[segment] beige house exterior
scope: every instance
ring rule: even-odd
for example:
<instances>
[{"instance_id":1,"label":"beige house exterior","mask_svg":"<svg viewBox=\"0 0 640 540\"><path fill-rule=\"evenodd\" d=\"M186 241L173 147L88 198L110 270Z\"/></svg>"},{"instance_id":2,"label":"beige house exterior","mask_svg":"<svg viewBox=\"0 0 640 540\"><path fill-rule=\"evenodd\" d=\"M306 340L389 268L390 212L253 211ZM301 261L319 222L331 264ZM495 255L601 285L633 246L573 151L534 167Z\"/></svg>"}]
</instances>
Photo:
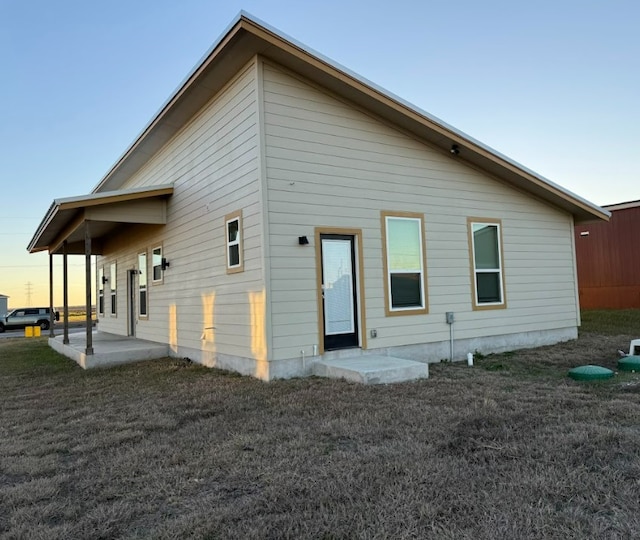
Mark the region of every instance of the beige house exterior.
<instances>
[{"instance_id":1,"label":"beige house exterior","mask_svg":"<svg viewBox=\"0 0 640 540\"><path fill-rule=\"evenodd\" d=\"M476 350L489 353L576 339L580 320L573 230L576 223L608 219L609 213L541 177L247 15L242 13L90 195L54 201L27 249L59 254L97 255L95 284L91 280L87 262L88 303L97 303L99 331L167 344L171 355L269 380L311 374L316 361L348 355L392 355L423 362L459 359Z\"/></svg>"}]
</instances>

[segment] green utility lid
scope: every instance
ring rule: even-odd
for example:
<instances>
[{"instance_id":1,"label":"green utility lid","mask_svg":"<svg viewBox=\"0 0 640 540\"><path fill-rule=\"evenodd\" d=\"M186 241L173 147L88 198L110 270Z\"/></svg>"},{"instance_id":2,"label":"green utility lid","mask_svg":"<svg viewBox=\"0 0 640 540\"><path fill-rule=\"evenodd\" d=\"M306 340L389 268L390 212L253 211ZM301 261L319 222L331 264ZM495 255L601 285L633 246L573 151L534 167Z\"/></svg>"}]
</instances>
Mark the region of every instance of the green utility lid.
<instances>
[{"instance_id":1,"label":"green utility lid","mask_svg":"<svg viewBox=\"0 0 640 540\"><path fill-rule=\"evenodd\" d=\"M629 371L633 372L637 371L640 372L640 356L627 356L619 359L618 364L618 369L622 371Z\"/></svg>"},{"instance_id":2,"label":"green utility lid","mask_svg":"<svg viewBox=\"0 0 640 540\"><path fill-rule=\"evenodd\" d=\"M571 378L575 380L584 381L601 380L613 377L614 373L612 370L596 365L583 365L569 370L568 375Z\"/></svg>"}]
</instances>

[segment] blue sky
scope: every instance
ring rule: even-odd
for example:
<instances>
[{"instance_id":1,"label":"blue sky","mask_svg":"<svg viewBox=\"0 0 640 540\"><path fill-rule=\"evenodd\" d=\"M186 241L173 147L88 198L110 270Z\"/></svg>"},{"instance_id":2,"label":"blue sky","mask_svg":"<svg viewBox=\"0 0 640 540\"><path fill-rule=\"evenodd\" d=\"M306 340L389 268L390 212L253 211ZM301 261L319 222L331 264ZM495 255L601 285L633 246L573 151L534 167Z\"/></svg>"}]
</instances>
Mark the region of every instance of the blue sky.
<instances>
[{"instance_id":1,"label":"blue sky","mask_svg":"<svg viewBox=\"0 0 640 540\"><path fill-rule=\"evenodd\" d=\"M0 293L10 295L9 306L27 305L27 288L31 289L31 304L48 304L48 257L44 254L28 255L25 248L54 198L88 194L241 9L555 182L600 205L640 199L640 59L640 2L628 0L455 1L323 1L111 0L105 3L82 0L0 0L0 40L2 79L0 99ZM72 304L84 303L83 259L71 257ZM56 285L55 304L62 304L61 288Z\"/></svg>"}]
</instances>

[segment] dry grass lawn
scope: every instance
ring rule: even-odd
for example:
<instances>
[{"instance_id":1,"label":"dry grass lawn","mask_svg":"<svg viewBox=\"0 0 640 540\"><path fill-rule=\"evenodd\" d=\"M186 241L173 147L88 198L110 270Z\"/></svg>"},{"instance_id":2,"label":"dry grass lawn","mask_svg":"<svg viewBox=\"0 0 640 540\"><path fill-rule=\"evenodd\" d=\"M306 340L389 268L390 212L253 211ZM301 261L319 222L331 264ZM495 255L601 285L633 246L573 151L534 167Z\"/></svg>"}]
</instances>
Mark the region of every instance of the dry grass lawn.
<instances>
[{"instance_id":1,"label":"dry grass lawn","mask_svg":"<svg viewBox=\"0 0 640 540\"><path fill-rule=\"evenodd\" d=\"M473 369L461 364L434 364L428 381L371 387L314 378L266 383L170 359L87 373L47 348L45 339L0 341L0 536L5 539L220 538L366 538L509 539L528 538L634 538L640 529L640 374L622 374L600 383L578 383L566 378L567 368L591 362L615 368L617 348L627 348L634 328L640 328L637 312L626 326L596 332L605 325L601 316L585 317L587 331L574 343L481 358Z\"/></svg>"}]
</instances>

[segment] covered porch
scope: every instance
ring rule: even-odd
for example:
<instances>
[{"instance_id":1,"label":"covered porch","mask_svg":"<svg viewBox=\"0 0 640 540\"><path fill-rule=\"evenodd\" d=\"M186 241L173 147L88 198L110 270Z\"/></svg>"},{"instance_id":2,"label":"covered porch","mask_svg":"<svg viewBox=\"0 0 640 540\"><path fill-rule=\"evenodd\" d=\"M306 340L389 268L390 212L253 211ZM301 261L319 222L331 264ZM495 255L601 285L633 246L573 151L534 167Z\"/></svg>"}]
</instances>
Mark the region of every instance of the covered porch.
<instances>
[{"instance_id":1,"label":"covered porch","mask_svg":"<svg viewBox=\"0 0 640 540\"><path fill-rule=\"evenodd\" d=\"M78 363L82 368L87 369L102 367L110 367L127 363L163 358L169 356L169 345L143 340L128 336L121 336L93 330L91 334L91 354L87 354L87 337L84 332L72 333L67 336L66 341L64 336L50 337L48 343L53 349Z\"/></svg>"},{"instance_id":2,"label":"covered porch","mask_svg":"<svg viewBox=\"0 0 640 540\"><path fill-rule=\"evenodd\" d=\"M129 226L165 225L167 221L167 198L173 194L173 185L163 185L150 187L126 189L54 200L27 248L30 253L45 251L49 252L49 283L51 315L49 342L58 351L57 345L67 346L69 354L59 350L85 367L93 363L86 359L94 354L94 338L93 325L91 318L93 281L91 271L91 256L102 254L105 242L118 231ZM72 345L69 330L68 269L68 255L85 255L85 304L87 316L83 342L83 360L75 354L79 341L75 333L73 339L77 345ZM53 255L60 255L63 259L63 334L60 340L54 336ZM116 346L115 352L123 345L112 344Z\"/></svg>"}]
</instances>

